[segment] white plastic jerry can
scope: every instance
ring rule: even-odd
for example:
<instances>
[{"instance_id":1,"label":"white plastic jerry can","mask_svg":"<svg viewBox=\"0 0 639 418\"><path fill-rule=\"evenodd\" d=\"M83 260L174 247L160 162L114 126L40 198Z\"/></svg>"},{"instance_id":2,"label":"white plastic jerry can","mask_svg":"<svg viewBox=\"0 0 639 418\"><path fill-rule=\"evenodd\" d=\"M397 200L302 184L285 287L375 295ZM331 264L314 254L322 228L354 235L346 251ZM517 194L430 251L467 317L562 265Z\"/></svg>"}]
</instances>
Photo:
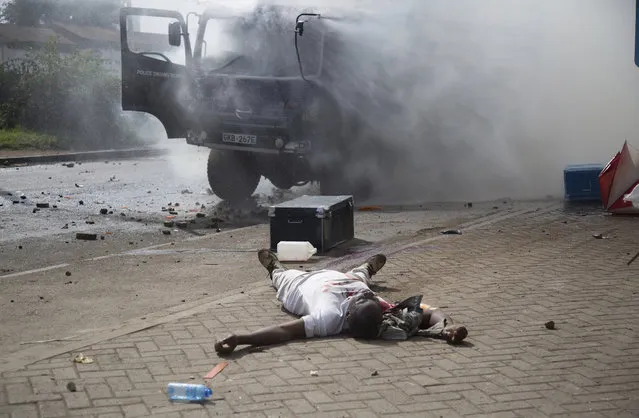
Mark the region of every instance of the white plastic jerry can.
<instances>
[{"instance_id":1,"label":"white plastic jerry can","mask_svg":"<svg viewBox=\"0 0 639 418\"><path fill-rule=\"evenodd\" d=\"M277 255L280 261L306 261L315 254L316 254L317 250L309 241L280 241L277 246Z\"/></svg>"}]
</instances>

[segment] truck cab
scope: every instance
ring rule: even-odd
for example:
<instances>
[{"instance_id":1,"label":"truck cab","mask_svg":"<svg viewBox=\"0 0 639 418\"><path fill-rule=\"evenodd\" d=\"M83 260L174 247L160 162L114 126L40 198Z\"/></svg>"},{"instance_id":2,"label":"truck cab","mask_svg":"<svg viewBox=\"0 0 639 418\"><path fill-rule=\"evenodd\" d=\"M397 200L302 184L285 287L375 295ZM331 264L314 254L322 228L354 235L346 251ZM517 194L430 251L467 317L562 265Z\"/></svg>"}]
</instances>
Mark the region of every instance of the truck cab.
<instances>
[{"instance_id":1,"label":"truck cab","mask_svg":"<svg viewBox=\"0 0 639 418\"><path fill-rule=\"evenodd\" d=\"M276 187L284 189L319 180L323 194L347 193L334 187L345 185L339 171L341 157L348 155L345 139L348 135L345 113L326 87L330 76L324 65L327 59L338 52L338 43L329 41L334 35L325 27L318 13L301 13L293 9L271 6L260 6L245 14L223 14L210 9L197 16L197 27L192 38L186 19L178 11L138 8L122 8L120 18L122 65L122 110L143 112L153 115L162 123L169 138L185 138L188 144L210 148L207 172L209 183L214 193L223 200L241 200L251 196L263 175ZM144 42L148 35L140 25L140 17L153 18L166 28L165 46L152 48Z\"/></svg>"}]
</instances>

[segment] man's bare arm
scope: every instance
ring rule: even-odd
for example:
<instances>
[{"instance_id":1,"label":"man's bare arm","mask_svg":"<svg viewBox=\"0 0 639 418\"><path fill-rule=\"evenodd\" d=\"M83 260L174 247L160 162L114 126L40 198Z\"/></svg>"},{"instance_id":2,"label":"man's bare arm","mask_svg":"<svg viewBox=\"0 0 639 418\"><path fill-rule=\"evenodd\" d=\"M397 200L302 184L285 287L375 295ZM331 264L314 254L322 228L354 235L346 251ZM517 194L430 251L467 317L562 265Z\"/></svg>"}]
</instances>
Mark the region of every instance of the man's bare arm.
<instances>
[{"instance_id":1,"label":"man's bare arm","mask_svg":"<svg viewBox=\"0 0 639 418\"><path fill-rule=\"evenodd\" d=\"M259 345L259 346L283 343L292 340L306 338L305 328L303 319L298 319L289 322L264 328L247 334L232 335L221 341L215 343L215 350L220 354L228 354L232 352L237 345Z\"/></svg>"}]
</instances>

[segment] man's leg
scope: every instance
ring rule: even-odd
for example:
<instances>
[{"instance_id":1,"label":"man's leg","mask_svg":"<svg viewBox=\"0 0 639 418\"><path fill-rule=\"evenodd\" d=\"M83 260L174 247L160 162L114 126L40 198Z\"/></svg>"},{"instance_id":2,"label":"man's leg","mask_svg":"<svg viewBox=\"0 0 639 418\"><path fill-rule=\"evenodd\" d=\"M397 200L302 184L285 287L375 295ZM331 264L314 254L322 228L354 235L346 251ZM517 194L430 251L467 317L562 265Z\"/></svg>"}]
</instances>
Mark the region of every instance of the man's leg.
<instances>
[{"instance_id":1,"label":"man's leg","mask_svg":"<svg viewBox=\"0 0 639 418\"><path fill-rule=\"evenodd\" d=\"M304 275L308 273L304 271L293 269L286 269L279 261L275 253L267 249L258 251L258 258L260 262L267 270L272 282L272 286L277 290L277 298L282 302L285 309L294 314L297 312L299 307L290 302L300 299L292 294L299 291L297 286L293 284Z\"/></svg>"},{"instance_id":2,"label":"man's leg","mask_svg":"<svg viewBox=\"0 0 639 418\"><path fill-rule=\"evenodd\" d=\"M385 265L386 261L386 257L382 254L377 254L367 259L365 263L347 272L346 274L364 282L369 287L372 283L371 278Z\"/></svg>"}]
</instances>

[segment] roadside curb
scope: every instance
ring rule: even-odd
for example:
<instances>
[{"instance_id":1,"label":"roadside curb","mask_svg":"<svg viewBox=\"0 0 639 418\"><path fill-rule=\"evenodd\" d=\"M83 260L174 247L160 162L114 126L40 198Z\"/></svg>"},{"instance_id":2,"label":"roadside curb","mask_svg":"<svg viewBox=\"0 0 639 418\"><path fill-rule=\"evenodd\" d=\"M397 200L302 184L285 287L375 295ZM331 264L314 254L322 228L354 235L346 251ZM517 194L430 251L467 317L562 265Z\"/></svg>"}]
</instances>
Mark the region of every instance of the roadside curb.
<instances>
[{"instance_id":1,"label":"roadside curb","mask_svg":"<svg viewBox=\"0 0 639 418\"><path fill-rule=\"evenodd\" d=\"M105 159L121 159L145 157L158 156L164 155L169 152L167 148L134 148L132 149L106 150L82 152L74 152L46 155L48 154L40 155L9 157L0 157L0 165L8 166L22 164L37 164L52 163L74 161L85 161Z\"/></svg>"}]
</instances>

